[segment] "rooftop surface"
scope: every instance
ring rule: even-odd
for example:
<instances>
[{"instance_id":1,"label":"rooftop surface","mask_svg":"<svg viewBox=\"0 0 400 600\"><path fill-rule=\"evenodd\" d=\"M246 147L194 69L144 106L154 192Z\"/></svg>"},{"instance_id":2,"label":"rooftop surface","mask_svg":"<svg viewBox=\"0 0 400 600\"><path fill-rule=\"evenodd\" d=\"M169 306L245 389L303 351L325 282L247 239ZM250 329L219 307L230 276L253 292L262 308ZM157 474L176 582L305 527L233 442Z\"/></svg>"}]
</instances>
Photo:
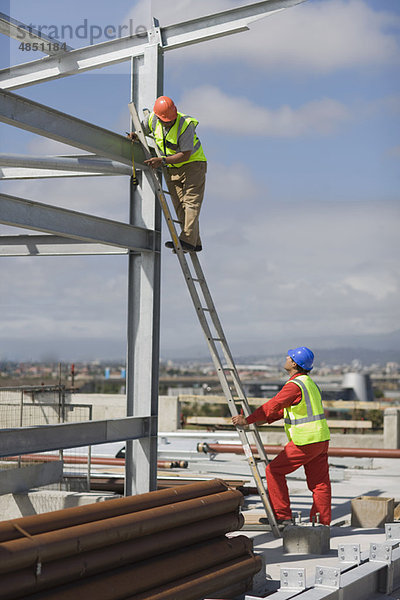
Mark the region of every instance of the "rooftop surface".
<instances>
[{"instance_id":1,"label":"rooftop surface","mask_svg":"<svg viewBox=\"0 0 400 600\"><path fill-rule=\"evenodd\" d=\"M400 467L396 459L337 458L330 457L330 471L332 487L332 525L330 529L330 549L328 554L284 554L282 539L275 539L270 531L260 529L254 530L246 528L234 534L244 534L253 539L254 549L257 553L262 553L266 564L267 587L271 590L276 589L279 585L281 567L305 567L307 587L315 584L315 566L335 567L339 562L337 549L340 544L359 544L362 555L368 554L371 543L384 543L386 539L384 528L354 528L350 526L351 518L351 499L361 496L368 496L393 499L400 502ZM195 452L198 441L218 441L219 434L197 432L185 437L165 433L160 435L159 446L160 458L171 458L180 456L187 459L189 463L188 469L180 470L181 477L219 477L230 480L241 479L249 485L254 485L247 462L244 457L231 454L219 454L213 457ZM307 521L312 502L311 495L307 487L303 467L287 477L293 514L300 513L303 521ZM265 516L259 496L250 495L245 497L244 513L245 517ZM397 594L385 598L400 598ZM379 594L375 598L384 597Z\"/></svg>"}]
</instances>

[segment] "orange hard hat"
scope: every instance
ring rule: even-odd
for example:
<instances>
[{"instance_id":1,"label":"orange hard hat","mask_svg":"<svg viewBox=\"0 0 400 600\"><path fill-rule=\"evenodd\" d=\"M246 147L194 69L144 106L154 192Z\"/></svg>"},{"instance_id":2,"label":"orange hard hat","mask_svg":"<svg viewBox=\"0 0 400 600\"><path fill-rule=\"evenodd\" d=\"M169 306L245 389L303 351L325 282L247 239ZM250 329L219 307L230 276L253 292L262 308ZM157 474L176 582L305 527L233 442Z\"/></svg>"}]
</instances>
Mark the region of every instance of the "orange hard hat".
<instances>
[{"instance_id":1,"label":"orange hard hat","mask_svg":"<svg viewBox=\"0 0 400 600\"><path fill-rule=\"evenodd\" d=\"M165 121L173 121L177 116L177 109L172 99L166 96L161 96L156 99L153 110L155 114L160 120Z\"/></svg>"}]
</instances>

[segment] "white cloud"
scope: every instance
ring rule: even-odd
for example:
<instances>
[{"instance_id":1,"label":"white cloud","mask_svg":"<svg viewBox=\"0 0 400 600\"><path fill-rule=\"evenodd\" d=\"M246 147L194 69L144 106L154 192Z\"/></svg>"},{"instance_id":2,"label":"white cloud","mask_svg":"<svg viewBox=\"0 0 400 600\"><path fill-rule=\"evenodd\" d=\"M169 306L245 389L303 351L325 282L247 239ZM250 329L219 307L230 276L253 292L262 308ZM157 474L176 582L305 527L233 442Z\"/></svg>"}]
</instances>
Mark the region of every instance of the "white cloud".
<instances>
[{"instance_id":1,"label":"white cloud","mask_svg":"<svg viewBox=\"0 0 400 600\"><path fill-rule=\"evenodd\" d=\"M64 155L85 154L89 154L89 153L69 145L47 138L35 135L27 142L27 154L41 155Z\"/></svg>"},{"instance_id":2,"label":"white cloud","mask_svg":"<svg viewBox=\"0 0 400 600\"><path fill-rule=\"evenodd\" d=\"M248 339L295 328L315 334L351 334L356 324L360 332L392 331L399 318L398 296L400 291L400 274L395 257L398 251L398 208L394 206L375 206L362 204L344 205L339 203L307 204L287 203L280 205L270 203L256 215L249 211L247 217L243 215L239 227L228 215L220 230L205 242L206 271L212 268L211 285L216 291L217 305L223 307L223 315L234 338L238 339L247 332ZM240 232L240 244L236 245L236 227Z\"/></svg>"},{"instance_id":3,"label":"white cloud","mask_svg":"<svg viewBox=\"0 0 400 600\"><path fill-rule=\"evenodd\" d=\"M225 196L220 198L215 187L215 198L225 210L216 220L217 207L206 203L201 221L204 250L200 258L228 339L236 344L243 340L265 340L268 348L268 340L307 336L328 336L391 332L399 320L400 273L397 264L399 211L397 206L388 204L343 203L255 202L262 192L256 181L235 196L241 180L234 177L235 165L224 169L215 169L207 185L223 187ZM120 257L4 259L0 263L0 277L8 285L0 303L2 338L13 338L23 345L25 340L36 340L39 348L48 340L58 340L60 349L64 340L74 340L77 349L81 340L91 340L93 351L100 350L108 338L124 340L126 325L126 258ZM175 256L164 250L162 260L162 343L164 347L201 346L203 337ZM99 183L93 200L113 212L112 199ZM83 209L89 201L84 194L74 201ZM61 188L64 197L68 190Z\"/></svg>"},{"instance_id":4,"label":"white cloud","mask_svg":"<svg viewBox=\"0 0 400 600\"><path fill-rule=\"evenodd\" d=\"M39 346L42 340L56 338L75 339L78 348L80 338L90 338L95 340L108 338L110 334L124 336L124 326L126 302L125 296L126 286L125 280L126 258L120 257L70 257L66 258L40 257L38 258L4 258L0 264L2 276L7 283L8 294L0 302L2 316L1 323L2 338L37 339Z\"/></svg>"},{"instance_id":5,"label":"white cloud","mask_svg":"<svg viewBox=\"0 0 400 600\"><path fill-rule=\"evenodd\" d=\"M393 30L400 26L399 18L395 14L370 6L362 0L317 0L295 6L274 14L252 25L250 31L205 43L198 44L171 53L171 61L195 63L199 61L246 61L256 68L275 70L285 69L307 72L329 73L336 70L362 66L366 67L399 61L399 48ZM174 23L197 15L198 10L193 10L193 5L201 3L187 0L181 3L183 10L175 12ZM163 2L164 10L158 2L158 14L161 25L172 20L170 5ZM202 14L215 12L233 6L224 2L209 2L206 10L202 10Z\"/></svg>"},{"instance_id":6,"label":"white cloud","mask_svg":"<svg viewBox=\"0 0 400 600\"><path fill-rule=\"evenodd\" d=\"M354 335L391 333L400 321L399 295L400 291L400 272L397 259L399 249L398 234L399 208L394 204L348 203L274 202L269 199L264 206L255 203L256 192L243 197L242 209L237 202L233 211L226 201L224 213L216 223L214 206L207 206L201 223L204 251L200 258L228 340L239 347L242 342L265 340L266 352L271 342L314 336L322 340L342 335L350 341ZM181 339L189 346L202 345L202 335L181 274L174 256L167 253L163 256L162 315L162 341L165 346L179 348ZM227 178L228 193L232 188Z\"/></svg>"},{"instance_id":7,"label":"white cloud","mask_svg":"<svg viewBox=\"0 0 400 600\"><path fill-rule=\"evenodd\" d=\"M246 166L241 163L235 163L230 165L218 164L214 163L208 167L207 180L207 189L213 190L218 199L218 204L225 201L237 203L242 202L244 198L257 194L258 188L254 180L254 175Z\"/></svg>"},{"instance_id":8,"label":"white cloud","mask_svg":"<svg viewBox=\"0 0 400 600\"><path fill-rule=\"evenodd\" d=\"M297 108L286 105L273 110L256 104L247 98L231 96L217 88L212 86L203 86L186 92L180 102L183 111L196 115L202 126L208 127L236 135L254 135L261 136L294 137L313 134L330 134L350 118L350 112L341 102L328 98L309 102Z\"/></svg>"},{"instance_id":9,"label":"white cloud","mask_svg":"<svg viewBox=\"0 0 400 600\"><path fill-rule=\"evenodd\" d=\"M377 300L382 300L388 297L389 295L398 293L399 289L399 277L389 272L382 273L379 271L372 272L369 268L368 273L356 273L351 275L343 280L343 283L349 285L353 290L373 296Z\"/></svg>"}]
</instances>

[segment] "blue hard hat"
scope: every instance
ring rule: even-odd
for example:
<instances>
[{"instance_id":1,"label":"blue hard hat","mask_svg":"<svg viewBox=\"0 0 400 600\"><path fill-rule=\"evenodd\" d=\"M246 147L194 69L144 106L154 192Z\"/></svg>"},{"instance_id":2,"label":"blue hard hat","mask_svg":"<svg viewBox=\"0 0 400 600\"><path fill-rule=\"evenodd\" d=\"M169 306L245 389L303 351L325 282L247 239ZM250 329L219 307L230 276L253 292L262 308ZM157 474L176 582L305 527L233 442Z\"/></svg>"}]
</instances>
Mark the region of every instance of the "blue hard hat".
<instances>
[{"instance_id":1,"label":"blue hard hat","mask_svg":"<svg viewBox=\"0 0 400 600\"><path fill-rule=\"evenodd\" d=\"M314 354L309 348L305 347L299 347L297 348L288 350L288 356L293 359L296 364L305 370L312 370L313 366Z\"/></svg>"}]
</instances>

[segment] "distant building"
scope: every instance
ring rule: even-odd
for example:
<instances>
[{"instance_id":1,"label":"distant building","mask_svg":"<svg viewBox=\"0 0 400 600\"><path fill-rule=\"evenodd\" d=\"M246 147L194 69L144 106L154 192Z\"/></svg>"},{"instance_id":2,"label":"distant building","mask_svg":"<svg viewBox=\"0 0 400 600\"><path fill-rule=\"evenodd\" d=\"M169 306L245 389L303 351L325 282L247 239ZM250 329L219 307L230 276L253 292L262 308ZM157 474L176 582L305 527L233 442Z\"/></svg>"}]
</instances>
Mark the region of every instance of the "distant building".
<instances>
[{"instance_id":1,"label":"distant building","mask_svg":"<svg viewBox=\"0 0 400 600\"><path fill-rule=\"evenodd\" d=\"M366 403L374 400L373 392L370 378L368 374L354 373L345 373L340 383L324 382L320 380L316 376L315 380L321 389L322 393L323 399L328 400L361 401ZM255 398L271 398L282 388L285 382L281 381L246 381L242 383L247 396Z\"/></svg>"}]
</instances>

